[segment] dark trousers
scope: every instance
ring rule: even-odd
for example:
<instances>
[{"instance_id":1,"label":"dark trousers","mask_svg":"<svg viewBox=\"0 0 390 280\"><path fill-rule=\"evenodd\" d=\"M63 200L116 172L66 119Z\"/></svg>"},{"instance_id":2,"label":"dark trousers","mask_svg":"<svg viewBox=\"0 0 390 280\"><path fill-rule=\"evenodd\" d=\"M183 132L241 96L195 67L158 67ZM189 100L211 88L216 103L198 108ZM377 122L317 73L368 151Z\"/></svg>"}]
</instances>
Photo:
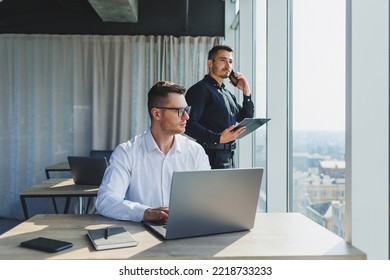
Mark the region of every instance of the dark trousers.
<instances>
[{"instance_id":1,"label":"dark trousers","mask_svg":"<svg viewBox=\"0 0 390 280\"><path fill-rule=\"evenodd\" d=\"M233 168L234 164L233 159L234 151L229 150L209 149L205 149L206 154L208 155L210 164L212 169L218 169Z\"/></svg>"}]
</instances>

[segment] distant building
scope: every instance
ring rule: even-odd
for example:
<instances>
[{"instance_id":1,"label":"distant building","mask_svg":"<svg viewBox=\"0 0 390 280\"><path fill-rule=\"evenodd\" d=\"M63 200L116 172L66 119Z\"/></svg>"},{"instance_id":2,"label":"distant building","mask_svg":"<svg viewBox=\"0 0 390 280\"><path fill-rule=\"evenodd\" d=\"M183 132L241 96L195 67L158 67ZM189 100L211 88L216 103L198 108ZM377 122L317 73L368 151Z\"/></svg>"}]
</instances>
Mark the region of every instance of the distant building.
<instances>
[{"instance_id":1,"label":"distant building","mask_svg":"<svg viewBox=\"0 0 390 280\"><path fill-rule=\"evenodd\" d=\"M302 213L317 223L344 238L344 231L345 191L345 161L331 160L302 153L294 155L294 164L298 163L299 167L295 169L293 177L293 200L291 201L293 208Z\"/></svg>"},{"instance_id":2,"label":"distant building","mask_svg":"<svg viewBox=\"0 0 390 280\"><path fill-rule=\"evenodd\" d=\"M344 224L345 179L343 178L338 179L332 178L327 175L312 175L302 172L301 173L297 173L294 182L294 198L292 202L294 205L294 209L302 213L317 223L344 238Z\"/></svg>"},{"instance_id":3,"label":"distant building","mask_svg":"<svg viewBox=\"0 0 390 280\"><path fill-rule=\"evenodd\" d=\"M315 185L317 184L308 185L305 187L306 195L309 197L312 204L320 203L325 202L330 202L336 200L344 200L345 191L345 185L340 185L327 182L323 182L322 184Z\"/></svg>"},{"instance_id":4,"label":"distant building","mask_svg":"<svg viewBox=\"0 0 390 280\"><path fill-rule=\"evenodd\" d=\"M334 201L330 202L324 202L315 204L311 204L306 206L306 211L305 215L312 220L322 226L333 232L343 238L344 238L345 205L345 201Z\"/></svg>"},{"instance_id":5,"label":"distant building","mask_svg":"<svg viewBox=\"0 0 390 280\"><path fill-rule=\"evenodd\" d=\"M345 214L345 200L341 201L333 201L331 206L332 210L331 223L331 228L330 230L341 237L344 238L345 234L344 230Z\"/></svg>"},{"instance_id":6,"label":"distant building","mask_svg":"<svg viewBox=\"0 0 390 280\"><path fill-rule=\"evenodd\" d=\"M330 205L331 207L331 202L325 202L321 203L313 204L307 206L306 209L306 216L308 217L312 220L324 227L330 230L331 230L331 223L332 213Z\"/></svg>"},{"instance_id":7,"label":"distant building","mask_svg":"<svg viewBox=\"0 0 390 280\"><path fill-rule=\"evenodd\" d=\"M345 178L345 161L331 160L321 160L319 163L319 170L320 174L326 175L332 178Z\"/></svg>"},{"instance_id":8,"label":"distant building","mask_svg":"<svg viewBox=\"0 0 390 280\"><path fill-rule=\"evenodd\" d=\"M319 168L320 162L320 161L324 159L324 157L316 154L314 155L307 153L294 153L293 156L293 164L294 168L298 170L305 171L312 168Z\"/></svg>"}]
</instances>

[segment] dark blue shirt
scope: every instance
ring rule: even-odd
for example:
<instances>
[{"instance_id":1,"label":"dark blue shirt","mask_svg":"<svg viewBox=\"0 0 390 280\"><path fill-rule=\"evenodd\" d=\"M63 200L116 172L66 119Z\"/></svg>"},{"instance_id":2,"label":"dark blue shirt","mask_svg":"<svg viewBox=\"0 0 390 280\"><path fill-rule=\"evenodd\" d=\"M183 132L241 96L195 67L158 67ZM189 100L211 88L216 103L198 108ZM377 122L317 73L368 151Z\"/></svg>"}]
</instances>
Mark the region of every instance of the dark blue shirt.
<instances>
[{"instance_id":1,"label":"dark blue shirt","mask_svg":"<svg viewBox=\"0 0 390 280\"><path fill-rule=\"evenodd\" d=\"M203 80L200 81L188 89L186 96L186 100L189 106L192 106L190 114L190 118L187 122L186 131L185 133L200 143L219 143L221 132L230 126L235 124L241 121L245 118L252 118L254 114L254 106L250 96L244 96L244 98L242 106L238 104L235 96L226 89L224 84L220 87L216 80L213 79L210 75L206 75ZM230 111L227 106L228 102Z\"/></svg>"}]
</instances>

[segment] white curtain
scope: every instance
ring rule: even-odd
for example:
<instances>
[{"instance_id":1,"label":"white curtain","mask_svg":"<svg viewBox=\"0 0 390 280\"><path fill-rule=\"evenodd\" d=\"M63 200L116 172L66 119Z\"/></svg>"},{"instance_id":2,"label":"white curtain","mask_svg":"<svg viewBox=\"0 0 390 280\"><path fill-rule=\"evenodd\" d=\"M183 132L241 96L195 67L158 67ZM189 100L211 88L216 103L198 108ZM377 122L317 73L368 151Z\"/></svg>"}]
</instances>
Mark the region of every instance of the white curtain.
<instances>
[{"instance_id":1,"label":"white curtain","mask_svg":"<svg viewBox=\"0 0 390 280\"><path fill-rule=\"evenodd\" d=\"M146 108L147 92L154 83L160 80L171 80L187 87L200 80L207 71L206 63L208 50L214 45L222 43L222 37L126 36L35 35L25 35L3 34L0 38L0 164L0 217L23 218L18 192L46 179L44 170L46 166L66 160L68 155L88 155L91 149L112 149L117 145L144 131L150 123ZM53 212L50 199L28 199L29 214Z\"/></svg>"}]
</instances>

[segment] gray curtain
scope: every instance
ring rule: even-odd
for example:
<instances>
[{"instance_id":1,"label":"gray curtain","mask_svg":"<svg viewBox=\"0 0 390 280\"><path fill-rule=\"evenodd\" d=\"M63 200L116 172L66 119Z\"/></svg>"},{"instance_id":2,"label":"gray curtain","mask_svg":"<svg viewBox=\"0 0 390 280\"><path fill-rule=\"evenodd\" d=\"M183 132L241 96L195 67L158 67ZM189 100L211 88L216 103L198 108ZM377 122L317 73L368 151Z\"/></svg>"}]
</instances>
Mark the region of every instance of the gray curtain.
<instances>
[{"instance_id":1,"label":"gray curtain","mask_svg":"<svg viewBox=\"0 0 390 280\"><path fill-rule=\"evenodd\" d=\"M46 179L44 170L46 166L66 160L67 155L88 155L91 149L112 149L117 145L144 131L149 126L149 118L146 108L147 92L152 85L159 80L171 80L188 87L201 79L206 72L207 51L213 46L222 43L222 38L200 37L144 36L95 36L67 35L25 35L3 34L0 38L0 163L0 217L23 218L18 192ZM30 215L37 213L53 213L50 199L30 199L28 204Z\"/></svg>"}]
</instances>

